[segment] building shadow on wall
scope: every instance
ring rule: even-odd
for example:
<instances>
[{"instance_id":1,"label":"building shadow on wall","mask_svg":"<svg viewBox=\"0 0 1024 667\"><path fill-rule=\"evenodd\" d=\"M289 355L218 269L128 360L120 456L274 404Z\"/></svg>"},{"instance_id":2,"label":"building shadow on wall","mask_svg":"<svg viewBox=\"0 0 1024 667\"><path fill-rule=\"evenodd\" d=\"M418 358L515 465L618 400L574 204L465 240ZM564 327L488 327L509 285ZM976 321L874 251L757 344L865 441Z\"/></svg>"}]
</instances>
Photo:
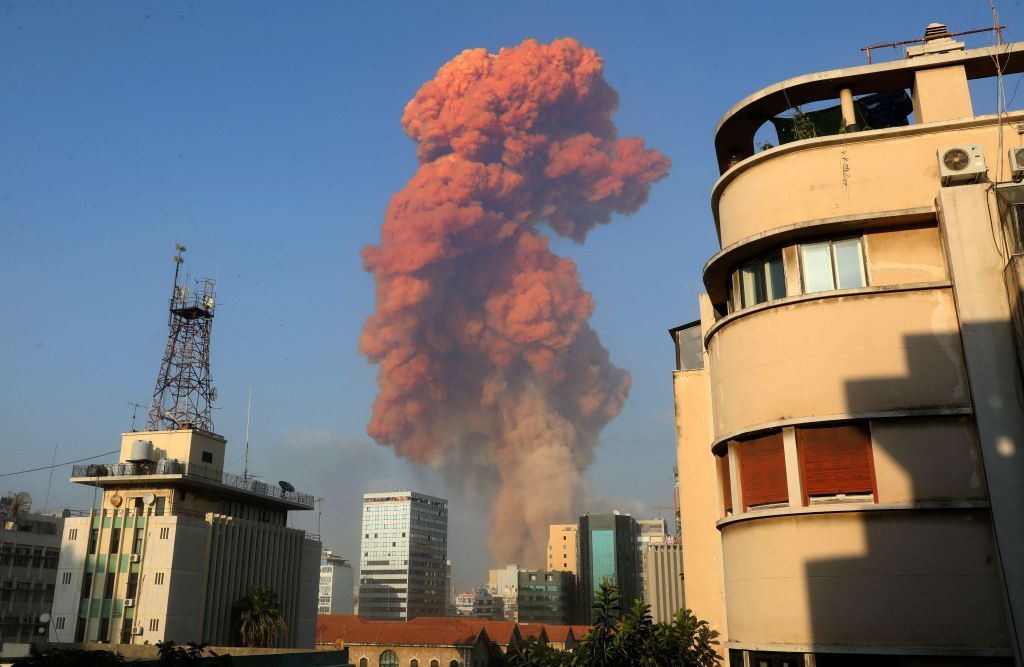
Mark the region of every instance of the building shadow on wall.
<instances>
[{"instance_id":1,"label":"building shadow on wall","mask_svg":"<svg viewBox=\"0 0 1024 667\"><path fill-rule=\"evenodd\" d=\"M870 428L877 505L861 506L830 504L821 512L797 516L798 554L802 554L812 640L816 654L816 667L830 667L869 664L884 667L917 667L925 665L1013 665L1011 632L989 508L986 481L960 337L955 332L906 336L906 369L891 376L851 380L844 384L849 414L866 415ZM1022 410L1020 397L976 396L992 410ZM1004 335L1008 322L964 328L964 333ZM1020 466L1020 452L1006 450L1002 464ZM1014 374L1020 391L1020 367L1015 362L1004 371ZM927 402L938 393L950 397L949 402ZM893 413L892 406L908 408Z\"/></svg>"}]
</instances>

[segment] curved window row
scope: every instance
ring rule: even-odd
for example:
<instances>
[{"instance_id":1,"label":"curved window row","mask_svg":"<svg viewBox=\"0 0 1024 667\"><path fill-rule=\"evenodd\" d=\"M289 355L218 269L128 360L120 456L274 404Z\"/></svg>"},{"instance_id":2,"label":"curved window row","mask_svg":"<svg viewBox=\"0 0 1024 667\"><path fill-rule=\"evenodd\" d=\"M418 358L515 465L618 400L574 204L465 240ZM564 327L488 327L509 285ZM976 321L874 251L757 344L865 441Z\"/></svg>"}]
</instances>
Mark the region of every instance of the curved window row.
<instances>
[{"instance_id":1,"label":"curved window row","mask_svg":"<svg viewBox=\"0 0 1024 667\"><path fill-rule=\"evenodd\" d=\"M395 651L388 648L380 654L378 662L378 667L400 667L400 661ZM359 661L359 667L370 667L368 657L362 657ZM421 667L418 659L412 658L409 662L409 667ZM431 659L429 663L429 667L440 667L440 661L437 659ZM452 660L448 663L448 667L461 667L458 660Z\"/></svg>"},{"instance_id":2,"label":"curved window row","mask_svg":"<svg viewBox=\"0 0 1024 667\"><path fill-rule=\"evenodd\" d=\"M865 256L865 244L862 235L809 242L776 250L739 265L730 275L728 294L728 312L733 312L798 293L810 293L868 286L869 282Z\"/></svg>"},{"instance_id":3,"label":"curved window row","mask_svg":"<svg viewBox=\"0 0 1024 667\"><path fill-rule=\"evenodd\" d=\"M734 503L736 499L741 512L788 507L801 507L844 502L869 503L878 502L870 430L866 421L831 425L787 427L752 438L730 441L726 449L717 458L724 514L728 516L734 513Z\"/></svg>"}]
</instances>

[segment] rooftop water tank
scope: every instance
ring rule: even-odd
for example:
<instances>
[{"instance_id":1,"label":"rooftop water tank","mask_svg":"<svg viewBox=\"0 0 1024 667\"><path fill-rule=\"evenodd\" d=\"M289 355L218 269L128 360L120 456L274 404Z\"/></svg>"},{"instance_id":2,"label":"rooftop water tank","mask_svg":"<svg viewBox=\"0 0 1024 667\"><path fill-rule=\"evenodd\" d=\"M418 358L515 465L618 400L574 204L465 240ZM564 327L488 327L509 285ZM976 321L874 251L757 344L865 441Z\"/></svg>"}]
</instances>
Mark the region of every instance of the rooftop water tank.
<instances>
[{"instance_id":1,"label":"rooftop water tank","mask_svg":"<svg viewBox=\"0 0 1024 667\"><path fill-rule=\"evenodd\" d=\"M128 460L134 462L153 461L153 445L152 441L144 440L139 439L132 443L131 455Z\"/></svg>"}]
</instances>

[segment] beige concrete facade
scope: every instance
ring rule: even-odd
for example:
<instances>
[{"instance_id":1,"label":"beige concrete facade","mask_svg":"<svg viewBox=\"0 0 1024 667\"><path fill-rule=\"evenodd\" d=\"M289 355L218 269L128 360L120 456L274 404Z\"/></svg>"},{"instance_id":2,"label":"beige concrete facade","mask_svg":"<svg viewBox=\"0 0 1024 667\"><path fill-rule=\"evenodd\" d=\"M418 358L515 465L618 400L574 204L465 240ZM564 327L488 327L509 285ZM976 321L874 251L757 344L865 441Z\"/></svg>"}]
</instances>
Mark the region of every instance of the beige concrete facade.
<instances>
[{"instance_id":1,"label":"beige concrete facade","mask_svg":"<svg viewBox=\"0 0 1024 667\"><path fill-rule=\"evenodd\" d=\"M119 464L76 466L71 481L101 488L99 507L65 521L53 609L52 641L96 641L121 644L144 644L170 639L180 643L192 641L224 646L238 643L234 606L254 587L270 587L278 596L287 629L278 639L282 647L313 648L315 638L320 549L319 537L286 526L288 509L312 509L312 498L252 479L223 473L225 440L214 434L187 430L124 433ZM151 461L134 460L135 441L151 442Z\"/></svg>"},{"instance_id":2,"label":"beige concrete facade","mask_svg":"<svg viewBox=\"0 0 1024 667\"><path fill-rule=\"evenodd\" d=\"M1024 414L1018 349L1024 349L1010 319L1022 306L1012 255L1021 247L1007 202L1024 202L1024 186L1012 183L1007 149L1024 145L1018 126L1024 113L974 117L967 80L993 75L990 48L968 51L954 42L902 61L809 75L767 88L738 104L720 123L716 143L724 172L712 191L712 208L722 248L705 265L700 321L671 331L678 348L674 382L686 604L720 633L724 659L743 666L764 655L827 664L841 659L912 660L914 664L1019 664L1024 613ZM911 89L912 123L800 140L754 154L752 118L768 118L793 105L843 97L899 89ZM977 183L941 181L938 154L950 147L980 145L986 166ZM1004 47L1017 54L1024 44Z\"/></svg>"},{"instance_id":3,"label":"beige concrete facade","mask_svg":"<svg viewBox=\"0 0 1024 667\"><path fill-rule=\"evenodd\" d=\"M682 545L678 538L667 536L659 540L652 540L641 547L641 557L644 575L643 583L645 603L649 605L652 618L657 623L671 623L676 612L686 607L684 590Z\"/></svg>"},{"instance_id":4,"label":"beige concrete facade","mask_svg":"<svg viewBox=\"0 0 1024 667\"><path fill-rule=\"evenodd\" d=\"M567 571L576 574L577 566L577 536L578 526L574 524L551 524L549 528L549 538L547 550L547 571Z\"/></svg>"}]
</instances>

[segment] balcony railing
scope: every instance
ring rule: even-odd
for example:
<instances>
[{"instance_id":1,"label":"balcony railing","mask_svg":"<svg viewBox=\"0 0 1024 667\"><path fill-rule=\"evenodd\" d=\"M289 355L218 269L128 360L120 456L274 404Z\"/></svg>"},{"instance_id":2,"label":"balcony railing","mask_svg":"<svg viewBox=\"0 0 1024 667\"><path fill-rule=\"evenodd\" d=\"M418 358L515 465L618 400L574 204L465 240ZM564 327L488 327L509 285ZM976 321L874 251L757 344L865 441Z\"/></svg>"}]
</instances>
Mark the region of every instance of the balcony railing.
<instances>
[{"instance_id":1,"label":"balcony railing","mask_svg":"<svg viewBox=\"0 0 1024 667\"><path fill-rule=\"evenodd\" d=\"M183 462L171 459L164 459L156 462L74 465L71 477L128 477L152 475L179 475L211 481L227 486L267 497L282 499L311 507L315 504L313 495L295 491L286 491L279 486L201 465Z\"/></svg>"}]
</instances>

